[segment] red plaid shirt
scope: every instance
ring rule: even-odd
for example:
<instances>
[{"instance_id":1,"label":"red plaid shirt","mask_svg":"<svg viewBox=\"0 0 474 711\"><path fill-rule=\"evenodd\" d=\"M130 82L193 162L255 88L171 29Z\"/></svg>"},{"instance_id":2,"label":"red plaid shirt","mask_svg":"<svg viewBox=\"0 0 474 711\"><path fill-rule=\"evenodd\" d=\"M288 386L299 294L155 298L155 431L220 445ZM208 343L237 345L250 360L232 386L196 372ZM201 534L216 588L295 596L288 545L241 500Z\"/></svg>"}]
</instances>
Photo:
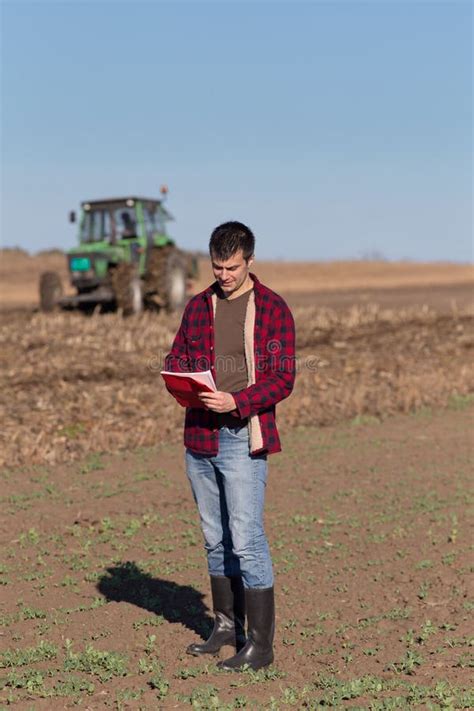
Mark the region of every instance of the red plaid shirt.
<instances>
[{"instance_id":1,"label":"red plaid shirt","mask_svg":"<svg viewBox=\"0 0 474 711\"><path fill-rule=\"evenodd\" d=\"M281 448L275 417L275 407L278 402L289 396L293 388L295 377L295 330L293 317L285 301L277 294L262 284L255 275L251 274L254 284L255 308L254 349L255 369L255 383L233 394L237 408L236 414L242 418L258 415L264 446L251 454L279 452ZM170 352L165 358L165 370L178 372L211 370L215 380L214 355L214 321L211 297L216 287L216 283L192 298L186 306L181 323ZM218 432L215 413L209 410L186 407L184 435L184 446L198 453L214 456L218 453Z\"/></svg>"}]
</instances>

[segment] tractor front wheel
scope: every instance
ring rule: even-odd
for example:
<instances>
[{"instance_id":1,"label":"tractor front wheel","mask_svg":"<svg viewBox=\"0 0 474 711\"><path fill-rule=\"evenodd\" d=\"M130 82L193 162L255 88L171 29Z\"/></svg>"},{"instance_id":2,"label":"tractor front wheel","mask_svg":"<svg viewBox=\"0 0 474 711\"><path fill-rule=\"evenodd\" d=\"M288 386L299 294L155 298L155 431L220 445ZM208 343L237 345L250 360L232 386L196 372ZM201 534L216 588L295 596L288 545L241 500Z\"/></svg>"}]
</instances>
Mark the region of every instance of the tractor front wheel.
<instances>
[{"instance_id":1,"label":"tractor front wheel","mask_svg":"<svg viewBox=\"0 0 474 711\"><path fill-rule=\"evenodd\" d=\"M57 306L60 299L63 294L63 289L61 280L57 272L48 271L41 274L39 287L40 297L40 309L44 312L52 312Z\"/></svg>"},{"instance_id":2,"label":"tractor front wheel","mask_svg":"<svg viewBox=\"0 0 474 711\"><path fill-rule=\"evenodd\" d=\"M135 265L127 263L120 263L114 270L111 277L113 291L115 296L117 308L122 311L124 316L140 313L143 309L143 301L141 281Z\"/></svg>"},{"instance_id":3,"label":"tractor front wheel","mask_svg":"<svg viewBox=\"0 0 474 711\"><path fill-rule=\"evenodd\" d=\"M184 255L172 245L167 245L163 247L157 247L152 250L149 260L145 281L147 296L152 302L155 295L159 304L169 312L175 311L183 307L186 301L187 291L187 268Z\"/></svg>"}]
</instances>

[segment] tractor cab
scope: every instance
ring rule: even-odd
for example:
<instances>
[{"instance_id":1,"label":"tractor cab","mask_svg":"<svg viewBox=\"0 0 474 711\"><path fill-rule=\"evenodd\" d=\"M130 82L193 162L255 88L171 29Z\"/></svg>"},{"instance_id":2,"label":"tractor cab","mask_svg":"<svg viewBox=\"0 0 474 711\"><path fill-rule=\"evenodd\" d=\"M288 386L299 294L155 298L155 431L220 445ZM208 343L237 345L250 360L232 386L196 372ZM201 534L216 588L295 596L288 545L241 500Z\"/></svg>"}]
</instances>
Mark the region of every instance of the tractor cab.
<instances>
[{"instance_id":1,"label":"tractor cab","mask_svg":"<svg viewBox=\"0 0 474 711\"><path fill-rule=\"evenodd\" d=\"M164 207L161 201L142 198L123 198L98 201L83 202L79 230L79 243L88 245L100 242L115 244L123 240L136 239L149 243L160 237L167 237L167 222L173 220L172 216Z\"/></svg>"}]
</instances>

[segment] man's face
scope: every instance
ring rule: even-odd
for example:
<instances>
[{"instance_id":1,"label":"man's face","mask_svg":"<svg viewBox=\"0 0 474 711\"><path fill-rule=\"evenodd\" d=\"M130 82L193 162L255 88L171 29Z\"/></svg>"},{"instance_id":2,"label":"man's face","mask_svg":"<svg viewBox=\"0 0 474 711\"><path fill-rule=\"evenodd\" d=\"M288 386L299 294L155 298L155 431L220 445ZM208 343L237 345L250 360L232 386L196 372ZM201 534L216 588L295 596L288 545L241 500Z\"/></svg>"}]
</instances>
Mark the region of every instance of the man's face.
<instances>
[{"instance_id":1,"label":"man's face","mask_svg":"<svg viewBox=\"0 0 474 711\"><path fill-rule=\"evenodd\" d=\"M221 261L213 255L211 255L211 262L214 275L218 282L225 296L227 297L239 289L248 277L250 266L254 259L250 257L247 262L244 258L242 250L239 250L226 261Z\"/></svg>"}]
</instances>

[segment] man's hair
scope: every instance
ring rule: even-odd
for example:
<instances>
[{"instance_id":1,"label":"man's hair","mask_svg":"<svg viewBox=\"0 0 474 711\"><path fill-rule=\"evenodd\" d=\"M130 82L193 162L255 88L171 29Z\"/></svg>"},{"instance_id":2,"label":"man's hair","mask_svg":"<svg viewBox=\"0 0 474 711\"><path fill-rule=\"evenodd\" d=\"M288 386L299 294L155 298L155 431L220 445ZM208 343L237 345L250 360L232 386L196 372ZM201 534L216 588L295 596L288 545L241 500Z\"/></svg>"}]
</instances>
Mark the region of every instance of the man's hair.
<instances>
[{"instance_id":1,"label":"man's hair","mask_svg":"<svg viewBox=\"0 0 474 711\"><path fill-rule=\"evenodd\" d=\"M255 244L255 238L252 232L247 226L240 222L236 221L231 221L222 224L215 228L211 235L209 246L210 255L222 261L230 259L238 250L242 250L244 259L247 261L254 254Z\"/></svg>"}]
</instances>

